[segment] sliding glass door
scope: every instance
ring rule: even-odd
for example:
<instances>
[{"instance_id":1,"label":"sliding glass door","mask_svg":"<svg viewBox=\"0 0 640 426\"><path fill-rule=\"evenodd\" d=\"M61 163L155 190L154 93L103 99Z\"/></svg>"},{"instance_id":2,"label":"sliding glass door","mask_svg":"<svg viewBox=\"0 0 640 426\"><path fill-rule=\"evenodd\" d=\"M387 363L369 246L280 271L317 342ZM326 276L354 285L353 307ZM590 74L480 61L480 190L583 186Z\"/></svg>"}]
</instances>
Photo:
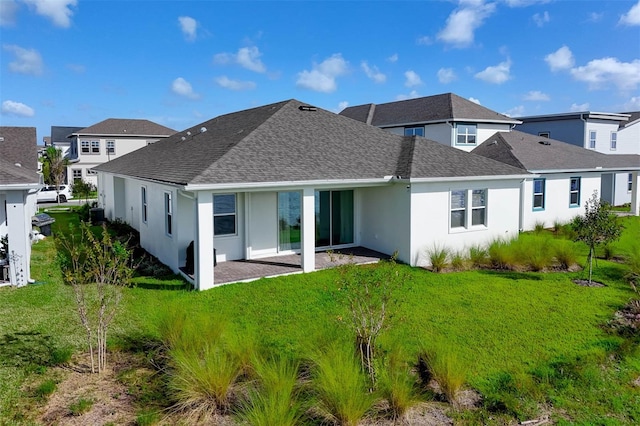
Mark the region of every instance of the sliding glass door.
<instances>
[{"instance_id":1,"label":"sliding glass door","mask_svg":"<svg viewBox=\"0 0 640 426\"><path fill-rule=\"evenodd\" d=\"M280 192L278 195L278 225L279 251L284 251L299 250L301 246L301 198L299 192Z\"/></svg>"},{"instance_id":2,"label":"sliding glass door","mask_svg":"<svg viewBox=\"0 0 640 426\"><path fill-rule=\"evenodd\" d=\"M354 213L353 190L345 190L343 191L315 191L315 197L316 247L328 247L354 243Z\"/></svg>"}]
</instances>

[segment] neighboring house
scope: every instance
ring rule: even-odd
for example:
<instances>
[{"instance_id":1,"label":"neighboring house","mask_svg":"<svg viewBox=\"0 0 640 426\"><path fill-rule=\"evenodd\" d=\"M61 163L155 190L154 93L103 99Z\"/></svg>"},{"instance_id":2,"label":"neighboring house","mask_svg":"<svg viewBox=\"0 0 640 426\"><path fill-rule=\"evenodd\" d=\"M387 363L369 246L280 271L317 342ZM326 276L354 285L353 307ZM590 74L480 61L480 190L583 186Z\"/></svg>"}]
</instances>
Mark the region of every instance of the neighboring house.
<instances>
[{"instance_id":1,"label":"neighboring house","mask_svg":"<svg viewBox=\"0 0 640 426\"><path fill-rule=\"evenodd\" d=\"M68 169L68 175L71 182L77 179L82 179L95 185L97 181L96 175L91 169L96 166L114 159L173 135L176 131L148 120L136 119L118 119L110 118L88 127L74 130L68 134L69 146L69 152L68 157L71 163Z\"/></svg>"},{"instance_id":2,"label":"neighboring house","mask_svg":"<svg viewBox=\"0 0 640 426\"><path fill-rule=\"evenodd\" d=\"M497 131L508 131L520 121L498 113L452 93L431 96L380 104L367 104L345 108L340 114L347 117L381 128L395 134L423 136L434 141L466 151L472 150Z\"/></svg>"},{"instance_id":3,"label":"neighboring house","mask_svg":"<svg viewBox=\"0 0 640 426\"><path fill-rule=\"evenodd\" d=\"M214 255L218 262L300 253L302 270L306 272L315 270L315 251L361 246L387 254L398 253L399 260L414 265L424 264L426 251L437 246L458 250L477 244L485 244L496 238L515 237L519 230L521 182L533 177L523 169L449 147L421 137L396 135L331 112L290 100L217 117L141 149L98 166L99 203L108 219L122 219L139 231L141 245L176 272L186 263L188 245L194 244L195 266L192 281L200 291L214 286Z\"/></svg>"},{"instance_id":4,"label":"neighboring house","mask_svg":"<svg viewBox=\"0 0 640 426\"><path fill-rule=\"evenodd\" d=\"M640 155L640 112L622 113L612 113L585 111L524 117L519 117L523 124L516 125L516 129L531 134L556 139L587 149L610 155L627 155L631 154ZM601 198L614 205L621 205L631 202L633 176L629 173L610 173L602 175L602 187Z\"/></svg>"},{"instance_id":5,"label":"neighboring house","mask_svg":"<svg viewBox=\"0 0 640 426\"><path fill-rule=\"evenodd\" d=\"M610 156L543 136L538 136L518 131L496 133L471 152L514 166L522 168L536 175L534 179L523 179L521 211L521 229L526 230L533 229L538 222L550 227L556 221L567 222L577 215L584 214L585 208L585 201L591 197L594 191L602 192L602 184L601 175L617 173L631 174L637 182L640 168L640 155L626 155ZM636 185L634 200L638 199L638 190ZM634 213L638 215L638 205L636 201Z\"/></svg>"},{"instance_id":6,"label":"neighboring house","mask_svg":"<svg viewBox=\"0 0 640 426\"><path fill-rule=\"evenodd\" d=\"M26 285L30 278L30 267L32 216L37 212L36 201L36 193L41 187L41 177L37 172L36 129L32 127L9 127L1 126L0 131L0 237L8 237L8 258L4 261L5 265L0 265L0 272L4 272L7 263L9 267L8 281L4 279L4 274L0 274L0 281L20 286Z\"/></svg>"},{"instance_id":7,"label":"neighboring house","mask_svg":"<svg viewBox=\"0 0 640 426\"><path fill-rule=\"evenodd\" d=\"M71 142L70 135L84 128L85 127L71 126L51 126L51 135L49 138L49 143L45 142L45 148L48 146L53 146L62 151L62 156L70 160L71 162ZM69 184L73 183L68 170L67 169L62 183Z\"/></svg>"}]
</instances>

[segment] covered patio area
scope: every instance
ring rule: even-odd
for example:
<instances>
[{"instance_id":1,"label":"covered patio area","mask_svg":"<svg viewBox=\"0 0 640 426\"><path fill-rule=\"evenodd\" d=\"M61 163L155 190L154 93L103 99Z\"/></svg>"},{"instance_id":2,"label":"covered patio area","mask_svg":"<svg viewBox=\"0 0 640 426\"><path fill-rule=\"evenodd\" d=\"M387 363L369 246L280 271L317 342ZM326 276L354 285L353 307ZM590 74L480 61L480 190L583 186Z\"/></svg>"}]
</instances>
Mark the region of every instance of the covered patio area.
<instances>
[{"instance_id":1,"label":"covered patio area","mask_svg":"<svg viewBox=\"0 0 640 426\"><path fill-rule=\"evenodd\" d=\"M239 260L222 262L215 265L214 278L215 285L255 280L264 277L270 277L298 273L303 273L300 254L292 254L249 260ZM389 259L388 255L362 247L342 249L326 252L315 252L315 266L316 270L331 268L349 262L357 264L375 263L381 259Z\"/></svg>"}]
</instances>

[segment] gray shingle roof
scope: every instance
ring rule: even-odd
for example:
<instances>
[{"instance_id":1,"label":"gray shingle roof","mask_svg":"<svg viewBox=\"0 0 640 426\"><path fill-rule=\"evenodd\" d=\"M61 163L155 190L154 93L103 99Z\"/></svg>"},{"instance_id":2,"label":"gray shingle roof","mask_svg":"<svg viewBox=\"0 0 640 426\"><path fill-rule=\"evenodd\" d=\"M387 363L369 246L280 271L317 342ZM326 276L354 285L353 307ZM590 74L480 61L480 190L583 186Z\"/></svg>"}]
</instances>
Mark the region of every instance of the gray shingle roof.
<instances>
[{"instance_id":1,"label":"gray shingle roof","mask_svg":"<svg viewBox=\"0 0 640 426\"><path fill-rule=\"evenodd\" d=\"M630 115L628 122L621 122L619 127L622 128L629 126L633 124L637 124L638 120L640 120L640 111L634 111L632 112L625 112L622 114L626 114Z\"/></svg>"},{"instance_id":2,"label":"gray shingle roof","mask_svg":"<svg viewBox=\"0 0 640 426\"><path fill-rule=\"evenodd\" d=\"M436 122L449 120L478 122L519 123L519 121L498 113L452 93L447 93L438 95L380 104L368 104L345 108L340 114L362 122L366 123L372 106L375 107L370 124L377 126L386 126L419 123Z\"/></svg>"},{"instance_id":3,"label":"gray shingle roof","mask_svg":"<svg viewBox=\"0 0 640 426\"><path fill-rule=\"evenodd\" d=\"M523 174L523 170L510 167L501 163L454 149L426 139L399 136L319 108L313 111L300 110L304 104L296 100L290 100L217 117L141 149L98 166L94 170L183 185L335 180L380 179L386 176L418 177L436 177L506 175Z\"/></svg>"},{"instance_id":4,"label":"gray shingle roof","mask_svg":"<svg viewBox=\"0 0 640 426\"><path fill-rule=\"evenodd\" d=\"M3 158L0 158L0 186L5 185L34 184L40 183L40 175L34 170L19 166L12 162L8 161Z\"/></svg>"},{"instance_id":5,"label":"gray shingle roof","mask_svg":"<svg viewBox=\"0 0 640 426\"><path fill-rule=\"evenodd\" d=\"M498 132L492 136L472 151L472 153L496 160L516 167L520 167L530 171L561 170L594 170L598 168L611 169L640 169L640 155L607 155L560 141L518 131Z\"/></svg>"},{"instance_id":6,"label":"gray shingle roof","mask_svg":"<svg viewBox=\"0 0 640 426\"><path fill-rule=\"evenodd\" d=\"M165 137L173 134L177 131L151 121L142 119L122 119L110 118L93 125L76 131L71 133L79 135L100 135L111 136L122 135L145 136L156 136Z\"/></svg>"},{"instance_id":7,"label":"gray shingle roof","mask_svg":"<svg viewBox=\"0 0 640 426\"><path fill-rule=\"evenodd\" d=\"M79 131L80 130L84 129L84 127L62 126L51 126L51 141L54 145L57 143L69 143L70 141L68 138L71 134Z\"/></svg>"},{"instance_id":8,"label":"gray shingle roof","mask_svg":"<svg viewBox=\"0 0 640 426\"><path fill-rule=\"evenodd\" d=\"M35 127L22 127L0 126L0 158L12 164L19 163L24 168L37 171L37 140Z\"/></svg>"}]
</instances>

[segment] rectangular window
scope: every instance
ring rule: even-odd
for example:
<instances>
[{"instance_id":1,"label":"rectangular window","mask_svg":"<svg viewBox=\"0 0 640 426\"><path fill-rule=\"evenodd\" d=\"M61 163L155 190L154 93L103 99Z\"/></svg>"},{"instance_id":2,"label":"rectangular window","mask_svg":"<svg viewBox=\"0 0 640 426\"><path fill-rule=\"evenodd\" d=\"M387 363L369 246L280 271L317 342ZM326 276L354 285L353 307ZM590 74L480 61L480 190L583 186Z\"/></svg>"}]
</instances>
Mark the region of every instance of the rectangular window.
<instances>
[{"instance_id":1,"label":"rectangular window","mask_svg":"<svg viewBox=\"0 0 640 426\"><path fill-rule=\"evenodd\" d=\"M94 154L99 154L100 152L100 141L91 141L91 153Z\"/></svg>"},{"instance_id":2,"label":"rectangular window","mask_svg":"<svg viewBox=\"0 0 640 426\"><path fill-rule=\"evenodd\" d=\"M482 225L486 225L486 190L472 190L472 226Z\"/></svg>"},{"instance_id":3,"label":"rectangular window","mask_svg":"<svg viewBox=\"0 0 640 426\"><path fill-rule=\"evenodd\" d=\"M236 194L222 194L220 195L214 195L214 236L235 235L236 233Z\"/></svg>"},{"instance_id":4,"label":"rectangular window","mask_svg":"<svg viewBox=\"0 0 640 426\"><path fill-rule=\"evenodd\" d=\"M457 124L456 127L456 143L460 145L475 145L476 143L477 126L474 124Z\"/></svg>"},{"instance_id":5,"label":"rectangular window","mask_svg":"<svg viewBox=\"0 0 640 426\"><path fill-rule=\"evenodd\" d=\"M550 138L550 132L538 132L538 136L546 138Z\"/></svg>"},{"instance_id":6,"label":"rectangular window","mask_svg":"<svg viewBox=\"0 0 640 426\"><path fill-rule=\"evenodd\" d=\"M634 174L630 173L628 175L628 192L631 192L633 188L633 175Z\"/></svg>"},{"instance_id":7,"label":"rectangular window","mask_svg":"<svg viewBox=\"0 0 640 426\"><path fill-rule=\"evenodd\" d=\"M81 151L83 154L87 154L90 153L90 145L89 141L82 140L81 143Z\"/></svg>"},{"instance_id":8,"label":"rectangular window","mask_svg":"<svg viewBox=\"0 0 640 426\"><path fill-rule=\"evenodd\" d=\"M73 176L73 180L81 180L82 178L82 169L72 169Z\"/></svg>"},{"instance_id":9,"label":"rectangular window","mask_svg":"<svg viewBox=\"0 0 640 426\"><path fill-rule=\"evenodd\" d=\"M589 148L591 149L595 149L596 147L596 131L590 131L589 134Z\"/></svg>"},{"instance_id":10,"label":"rectangular window","mask_svg":"<svg viewBox=\"0 0 640 426\"><path fill-rule=\"evenodd\" d=\"M460 228L466 226L466 190L457 190L451 192L451 228Z\"/></svg>"},{"instance_id":11,"label":"rectangular window","mask_svg":"<svg viewBox=\"0 0 640 426\"><path fill-rule=\"evenodd\" d=\"M107 154L115 154L115 140L107 140L106 142L106 146Z\"/></svg>"},{"instance_id":12,"label":"rectangular window","mask_svg":"<svg viewBox=\"0 0 640 426\"><path fill-rule=\"evenodd\" d=\"M165 231L167 235L172 236L172 214L173 210L172 203L172 193L166 192L164 193L165 213Z\"/></svg>"},{"instance_id":13,"label":"rectangular window","mask_svg":"<svg viewBox=\"0 0 640 426\"><path fill-rule=\"evenodd\" d=\"M463 190L455 190L451 191L450 215L450 226L452 229L467 228L487 225L487 189L479 189L469 190L465 189ZM471 199L471 203L467 202Z\"/></svg>"},{"instance_id":14,"label":"rectangular window","mask_svg":"<svg viewBox=\"0 0 640 426\"><path fill-rule=\"evenodd\" d=\"M533 209L544 209L545 205L545 179L534 179L533 184Z\"/></svg>"},{"instance_id":15,"label":"rectangular window","mask_svg":"<svg viewBox=\"0 0 640 426\"><path fill-rule=\"evenodd\" d=\"M141 187L141 209L142 221L143 223L147 223L147 191L145 186Z\"/></svg>"},{"instance_id":16,"label":"rectangular window","mask_svg":"<svg viewBox=\"0 0 640 426\"><path fill-rule=\"evenodd\" d=\"M580 191L581 177L574 177L570 179L570 207L578 207L580 204Z\"/></svg>"},{"instance_id":17,"label":"rectangular window","mask_svg":"<svg viewBox=\"0 0 640 426\"><path fill-rule=\"evenodd\" d=\"M406 127L404 131L404 135L407 136L424 136L424 127Z\"/></svg>"},{"instance_id":18,"label":"rectangular window","mask_svg":"<svg viewBox=\"0 0 640 426\"><path fill-rule=\"evenodd\" d=\"M616 150L617 148L617 132L611 132L610 141L610 150Z\"/></svg>"}]
</instances>

